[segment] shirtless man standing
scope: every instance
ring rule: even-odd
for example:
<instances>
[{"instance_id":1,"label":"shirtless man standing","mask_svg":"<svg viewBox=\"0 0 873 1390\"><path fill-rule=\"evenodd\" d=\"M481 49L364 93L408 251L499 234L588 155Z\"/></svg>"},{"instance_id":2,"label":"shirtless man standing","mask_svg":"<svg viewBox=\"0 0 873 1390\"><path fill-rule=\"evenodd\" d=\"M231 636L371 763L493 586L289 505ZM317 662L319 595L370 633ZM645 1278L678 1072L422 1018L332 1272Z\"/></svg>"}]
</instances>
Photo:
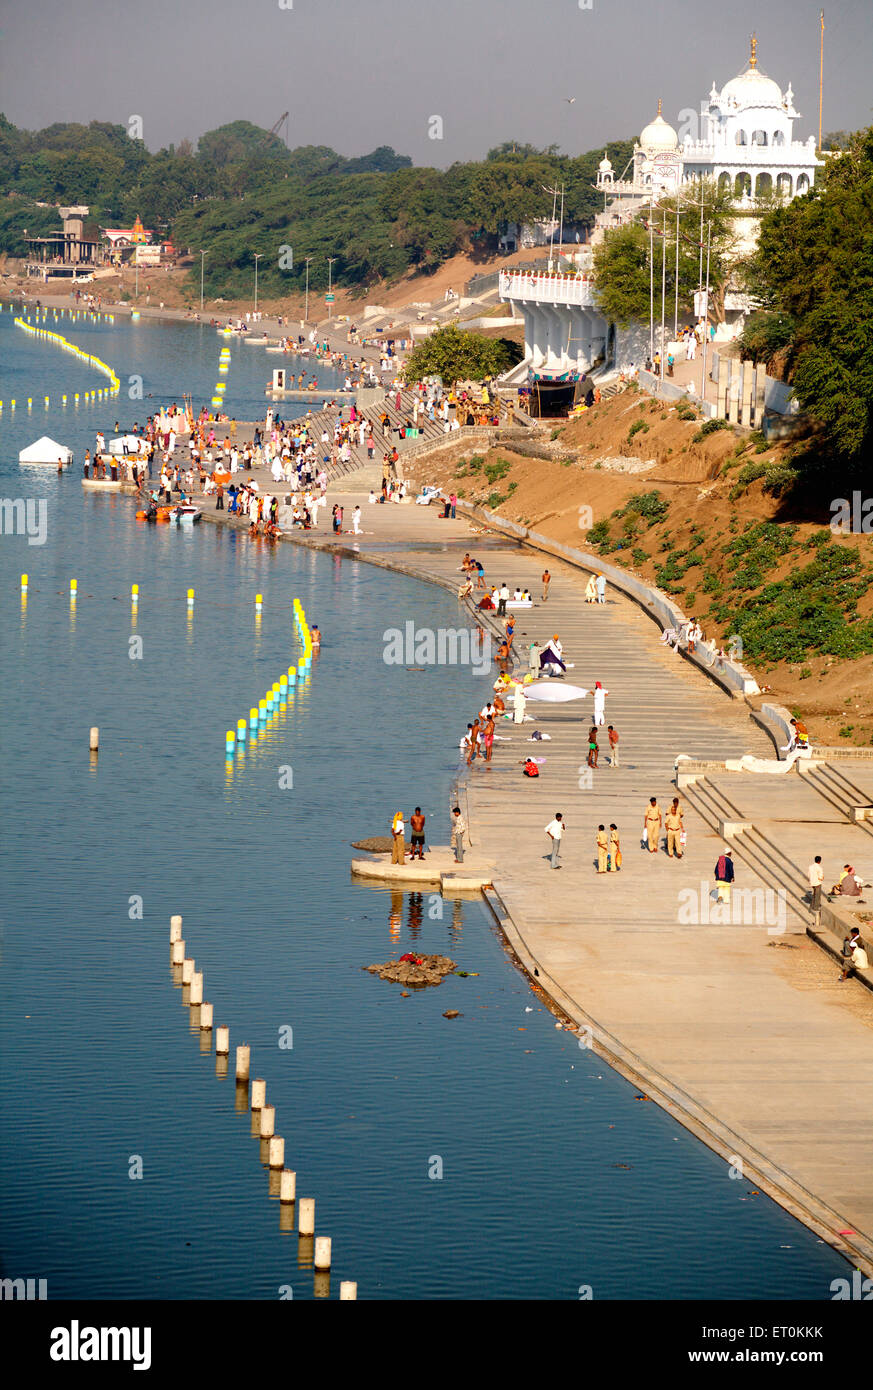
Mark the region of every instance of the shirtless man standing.
<instances>
[{"instance_id":1,"label":"shirtless man standing","mask_svg":"<svg viewBox=\"0 0 873 1390\"><path fill-rule=\"evenodd\" d=\"M416 859L416 850L418 859L424 859L424 844L425 838L424 834L425 816L421 813L421 808L417 806L410 817L411 837L411 859Z\"/></svg>"}]
</instances>

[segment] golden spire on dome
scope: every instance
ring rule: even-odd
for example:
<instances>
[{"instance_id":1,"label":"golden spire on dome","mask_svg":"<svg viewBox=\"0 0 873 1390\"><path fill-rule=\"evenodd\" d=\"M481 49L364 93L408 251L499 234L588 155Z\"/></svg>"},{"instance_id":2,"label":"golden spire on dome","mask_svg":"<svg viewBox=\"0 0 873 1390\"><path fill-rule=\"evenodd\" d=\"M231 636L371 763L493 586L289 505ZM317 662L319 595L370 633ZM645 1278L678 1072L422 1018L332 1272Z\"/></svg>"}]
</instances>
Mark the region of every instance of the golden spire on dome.
<instances>
[{"instance_id":1,"label":"golden spire on dome","mask_svg":"<svg viewBox=\"0 0 873 1390\"><path fill-rule=\"evenodd\" d=\"M659 97L658 102L657 116L661 118L662 112L662 99Z\"/></svg>"},{"instance_id":2,"label":"golden spire on dome","mask_svg":"<svg viewBox=\"0 0 873 1390\"><path fill-rule=\"evenodd\" d=\"M756 33L753 33L751 37L751 43L750 60L749 65L751 69L755 69L757 66L757 40Z\"/></svg>"}]
</instances>

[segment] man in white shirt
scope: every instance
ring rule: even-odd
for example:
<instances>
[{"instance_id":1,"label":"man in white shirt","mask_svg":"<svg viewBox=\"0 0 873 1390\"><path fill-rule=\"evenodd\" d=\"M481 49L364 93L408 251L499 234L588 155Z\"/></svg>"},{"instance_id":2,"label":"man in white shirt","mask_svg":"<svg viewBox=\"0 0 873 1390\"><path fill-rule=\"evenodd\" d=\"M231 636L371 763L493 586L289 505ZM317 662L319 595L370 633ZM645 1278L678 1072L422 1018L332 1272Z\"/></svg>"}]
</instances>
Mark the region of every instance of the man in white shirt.
<instances>
[{"instance_id":1,"label":"man in white shirt","mask_svg":"<svg viewBox=\"0 0 873 1390\"><path fill-rule=\"evenodd\" d=\"M511 594L504 580L497 594L498 600L498 607L497 612L498 616L505 616L506 612L506 604Z\"/></svg>"},{"instance_id":2,"label":"man in white shirt","mask_svg":"<svg viewBox=\"0 0 873 1390\"><path fill-rule=\"evenodd\" d=\"M552 843L551 854L551 865L554 870L563 867L558 863L561 847L562 836L565 827L561 813L556 813L555 817L545 828L545 832L549 837Z\"/></svg>"},{"instance_id":3,"label":"man in white shirt","mask_svg":"<svg viewBox=\"0 0 873 1390\"><path fill-rule=\"evenodd\" d=\"M813 913L818 914L821 908L821 900L822 886L824 877L821 856L816 856L814 860L808 867L808 879L810 887L810 903Z\"/></svg>"}]
</instances>

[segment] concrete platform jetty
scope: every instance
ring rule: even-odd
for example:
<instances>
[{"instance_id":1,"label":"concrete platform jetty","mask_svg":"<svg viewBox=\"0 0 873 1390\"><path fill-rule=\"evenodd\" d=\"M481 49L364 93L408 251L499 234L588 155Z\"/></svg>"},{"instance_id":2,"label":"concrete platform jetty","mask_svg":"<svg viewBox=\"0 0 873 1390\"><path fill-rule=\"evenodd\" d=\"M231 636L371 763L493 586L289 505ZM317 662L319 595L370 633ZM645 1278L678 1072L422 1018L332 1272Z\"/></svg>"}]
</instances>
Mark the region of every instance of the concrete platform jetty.
<instances>
[{"instance_id":1,"label":"concrete platform jetty","mask_svg":"<svg viewBox=\"0 0 873 1390\"><path fill-rule=\"evenodd\" d=\"M432 846L423 860L407 858L403 865L392 863L390 854L370 854L357 857L351 861L351 870L354 876L386 882L393 886L440 885L443 890L465 889L478 892L491 885L493 865L480 857L466 856L463 863L456 862L452 849L447 846Z\"/></svg>"},{"instance_id":2,"label":"concrete platform jetty","mask_svg":"<svg viewBox=\"0 0 873 1390\"><path fill-rule=\"evenodd\" d=\"M536 606L518 615L516 650L559 632L571 681L590 690L599 679L607 691L606 718L620 733L620 765L609 767L604 737L596 770L585 766L592 699L560 705L527 704L532 723L500 725L493 763L470 768L463 803L476 862L488 863L493 886L484 893L518 960L593 1048L725 1159L725 1181L741 1162L743 1173L867 1273L873 1275L873 1176L869 1162L873 1132L873 996L859 981L839 984L832 954L843 916L838 903L824 906L821 924L814 920L806 896L806 866L815 852L823 855L826 888L849 859L867 882L873 882L872 825L846 814L873 801L873 766L829 757L827 774L773 776L716 771L679 788L674 764L679 755L723 766L747 753L773 759L776 750L742 698L732 699L703 672L661 644L659 629L642 607L611 591L604 605L584 603L587 572L462 518L443 520L437 507L368 505L369 490L380 479L378 462L354 472L354 460L346 476L332 477L328 502L362 507L362 533L294 532L286 540L403 573L456 593L465 550L483 562L488 581L531 588ZM681 861L641 846L644 806L655 794L663 811L679 793L688 841ZM743 825L730 839L737 870L736 911L726 922L712 909L713 870L730 823ZM624 864L617 874L596 873L595 829L613 822L620 828ZM550 868L545 826L560 809L567 825L559 872ZM525 780L517 763L530 752L545 758L539 780ZM457 626L473 626L481 616L460 603ZM207 505L203 520L244 526ZM540 576L546 564L553 575L547 602L541 600ZM529 742L533 729L550 735L549 741ZM493 678L482 678L483 703ZM258 482L275 491L267 474Z\"/></svg>"}]
</instances>

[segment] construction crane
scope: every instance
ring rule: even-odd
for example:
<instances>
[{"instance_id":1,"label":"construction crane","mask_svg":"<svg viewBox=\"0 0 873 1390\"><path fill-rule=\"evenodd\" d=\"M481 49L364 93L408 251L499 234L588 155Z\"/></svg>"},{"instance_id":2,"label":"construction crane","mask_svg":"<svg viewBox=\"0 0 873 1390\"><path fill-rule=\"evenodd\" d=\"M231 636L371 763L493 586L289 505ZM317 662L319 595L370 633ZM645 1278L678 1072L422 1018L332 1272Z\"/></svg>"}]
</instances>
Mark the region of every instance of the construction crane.
<instances>
[{"instance_id":1,"label":"construction crane","mask_svg":"<svg viewBox=\"0 0 873 1390\"><path fill-rule=\"evenodd\" d=\"M288 126L289 112L286 110L274 124L269 132L260 143L263 146L272 140L272 137L277 135L283 124L285 125L285 133L284 138L287 149L288 141Z\"/></svg>"}]
</instances>

